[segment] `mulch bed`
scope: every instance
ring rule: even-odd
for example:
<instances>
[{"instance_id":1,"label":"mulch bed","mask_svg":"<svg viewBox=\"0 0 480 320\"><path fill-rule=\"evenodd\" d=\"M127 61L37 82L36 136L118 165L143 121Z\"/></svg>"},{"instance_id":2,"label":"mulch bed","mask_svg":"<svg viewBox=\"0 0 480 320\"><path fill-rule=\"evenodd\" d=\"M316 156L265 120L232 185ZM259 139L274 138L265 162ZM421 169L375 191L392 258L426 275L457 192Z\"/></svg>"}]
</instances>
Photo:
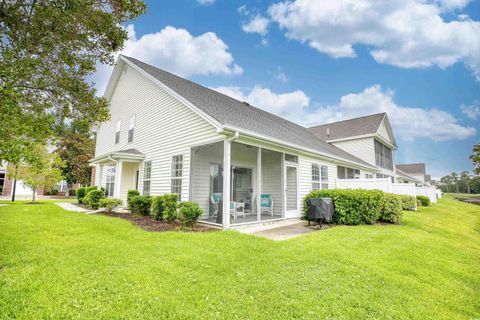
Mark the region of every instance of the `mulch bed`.
<instances>
[{"instance_id":1,"label":"mulch bed","mask_svg":"<svg viewBox=\"0 0 480 320\"><path fill-rule=\"evenodd\" d=\"M103 212L99 214L111 217L115 217L120 218L131 221L134 224L146 231L156 232L173 231L200 232L205 232L218 231L218 229L205 225L200 224L196 224L193 228L185 228L180 222L176 221L172 222L162 221L158 221L148 216L143 216L131 213L123 212L113 212L111 213Z\"/></svg>"}]
</instances>

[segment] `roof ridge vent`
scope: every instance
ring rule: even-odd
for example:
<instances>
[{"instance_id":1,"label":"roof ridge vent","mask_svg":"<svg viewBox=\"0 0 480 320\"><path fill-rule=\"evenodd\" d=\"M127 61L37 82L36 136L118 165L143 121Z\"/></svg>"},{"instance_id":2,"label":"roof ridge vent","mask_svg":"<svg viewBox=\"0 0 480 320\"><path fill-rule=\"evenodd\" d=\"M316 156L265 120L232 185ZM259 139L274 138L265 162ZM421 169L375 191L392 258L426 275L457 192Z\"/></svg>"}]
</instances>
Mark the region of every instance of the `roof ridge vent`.
<instances>
[{"instance_id":1,"label":"roof ridge vent","mask_svg":"<svg viewBox=\"0 0 480 320\"><path fill-rule=\"evenodd\" d=\"M244 101L242 103L248 106L250 106L250 104L248 102Z\"/></svg>"}]
</instances>

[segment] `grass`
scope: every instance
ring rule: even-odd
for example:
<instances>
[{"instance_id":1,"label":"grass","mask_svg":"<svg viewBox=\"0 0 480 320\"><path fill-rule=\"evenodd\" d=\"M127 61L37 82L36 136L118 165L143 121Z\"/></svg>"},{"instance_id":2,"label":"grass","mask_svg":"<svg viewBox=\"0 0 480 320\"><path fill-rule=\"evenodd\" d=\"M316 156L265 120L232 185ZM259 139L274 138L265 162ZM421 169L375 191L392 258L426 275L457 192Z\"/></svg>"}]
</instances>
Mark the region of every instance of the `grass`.
<instances>
[{"instance_id":1,"label":"grass","mask_svg":"<svg viewBox=\"0 0 480 320\"><path fill-rule=\"evenodd\" d=\"M40 205L17 204L0 207L0 318L35 319L43 318L140 319L327 319L471 319L480 317L480 207L456 201L448 197L435 205L416 212L404 213L404 225L337 227L309 234L283 242L277 242L233 232L193 233L170 232L160 233L145 232L124 220L100 216L68 212L48 202Z\"/></svg>"}]
</instances>

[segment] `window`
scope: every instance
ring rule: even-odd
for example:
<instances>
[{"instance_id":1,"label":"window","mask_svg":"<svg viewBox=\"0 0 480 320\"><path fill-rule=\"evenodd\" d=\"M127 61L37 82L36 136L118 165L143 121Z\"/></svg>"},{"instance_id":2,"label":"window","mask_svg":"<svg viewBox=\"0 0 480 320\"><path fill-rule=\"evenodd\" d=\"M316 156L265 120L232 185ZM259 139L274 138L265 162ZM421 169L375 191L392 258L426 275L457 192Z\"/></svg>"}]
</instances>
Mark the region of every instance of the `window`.
<instances>
[{"instance_id":1,"label":"window","mask_svg":"<svg viewBox=\"0 0 480 320\"><path fill-rule=\"evenodd\" d=\"M318 164L312 164L312 190L317 190L321 189L320 178L320 169Z\"/></svg>"},{"instance_id":2,"label":"window","mask_svg":"<svg viewBox=\"0 0 480 320\"><path fill-rule=\"evenodd\" d=\"M339 166L337 168L337 175L338 179L359 179L360 177L360 170Z\"/></svg>"},{"instance_id":3,"label":"window","mask_svg":"<svg viewBox=\"0 0 480 320\"><path fill-rule=\"evenodd\" d=\"M328 167L323 165L321 167L317 164L312 164L312 190L327 189L328 189Z\"/></svg>"},{"instance_id":4,"label":"window","mask_svg":"<svg viewBox=\"0 0 480 320\"><path fill-rule=\"evenodd\" d=\"M321 185L322 189L328 189L328 167L323 165L321 167L321 179L322 183Z\"/></svg>"},{"instance_id":5,"label":"window","mask_svg":"<svg viewBox=\"0 0 480 320\"><path fill-rule=\"evenodd\" d=\"M144 162L144 166L143 185L143 195L150 195L151 175L151 161L148 161Z\"/></svg>"},{"instance_id":6,"label":"window","mask_svg":"<svg viewBox=\"0 0 480 320\"><path fill-rule=\"evenodd\" d=\"M133 142L134 133L135 123L135 117L131 117L129 123L128 140L128 144L129 143Z\"/></svg>"},{"instance_id":7,"label":"window","mask_svg":"<svg viewBox=\"0 0 480 320\"><path fill-rule=\"evenodd\" d=\"M298 157L293 155L287 154L285 154L285 161L293 163L298 163Z\"/></svg>"},{"instance_id":8,"label":"window","mask_svg":"<svg viewBox=\"0 0 480 320\"><path fill-rule=\"evenodd\" d=\"M374 141L375 145L375 153L376 165L383 168L391 170L393 170L392 150L380 142L376 140Z\"/></svg>"},{"instance_id":9,"label":"window","mask_svg":"<svg viewBox=\"0 0 480 320\"><path fill-rule=\"evenodd\" d=\"M116 124L115 142L115 144L118 144L120 141L121 123L121 120L118 120Z\"/></svg>"},{"instance_id":10,"label":"window","mask_svg":"<svg viewBox=\"0 0 480 320\"><path fill-rule=\"evenodd\" d=\"M178 194L179 202L181 199L182 182L183 160L183 155L177 155L172 157L171 176L171 193L175 193Z\"/></svg>"},{"instance_id":11,"label":"window","mask_svg":"<svg viewBox=\"0 0 480 320\"><path fill-rule=\"evenodd\" d=\"M373 177L373 175L371 174L365 174L365 178L368 179L372 179Z\"/></svg>"},{"instance_id":12,"label":"window","mask_svg":"<svg viewBox=\"0 0 480 320\"><path fill-rule=\"evenodd\" d=\"M106 170L106 188L105 192L107 196L108 197L112 197L114 196L115 180L115 175L116 171L115 167L111 167Z\"/></svg>"}]
</instances>

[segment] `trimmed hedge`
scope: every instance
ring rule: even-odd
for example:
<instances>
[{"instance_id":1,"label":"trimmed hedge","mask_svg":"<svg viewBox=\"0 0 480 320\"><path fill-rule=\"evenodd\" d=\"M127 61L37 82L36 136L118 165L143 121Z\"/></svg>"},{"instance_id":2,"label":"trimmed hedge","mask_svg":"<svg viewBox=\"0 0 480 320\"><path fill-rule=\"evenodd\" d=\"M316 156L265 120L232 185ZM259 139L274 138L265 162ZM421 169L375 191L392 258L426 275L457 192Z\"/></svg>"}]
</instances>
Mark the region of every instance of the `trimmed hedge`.
<instances>
[{"instance_id":1,"label":"trimmed hedge","mask_svg":"<svg viewBox=\"0 0 480 320\"><path fill-rule=\"evenodd\" d=\"M152 209L151 213L153 217L157 220L162 220L164 219L168 221L172 221L176 220L179 216L178 215L178 194L165 194L163 195L154 197L152 203Z\"/></svg>"},{"instance_id":2,"label":"trimmed hedge","mask_svg":"<svg viewBox=\"0 0 480 320\"><path fill-rule=\"evenodd\" d=\"M114 208L119 206L123 203L121 199L109 198L104 198L99 201L99 205L101 208L105 208L108 213L113 212L113 210Z\"/></svg>"},{"instance_id":3,"label":"trimmed hedge","mask_svg":"<svg viewBox=\"0 0 480 320\"><path fill-rule=\"evenodd\" d=\"M76 196L79 203L82 203L82 201L86 195L87 194L86 189L88 188L84 187L81 187L76 190Z\"/></svg>"},{"instance_id":4,"label":"trimmed hedge","mask_svg":"<svg viewBox=\"0 0 480 320\"><path fill-rule=\"evenodd\" d=\"M388 193L384 193L383 197L383 201L381 213L380 220L386 222L397 223L401 220L402 214L402 201L400 196L395 194Z\"/></svg>"},{"instance_id":5,"label":"trimmed hedge","mask_svg":"<svg viewBox=\"0 0 480 320\"><path fill-rule=\"evenodd\" d=\"M138 190L134 189L129 189L127 192L127 205L129 210L132 211L133 211L130 206L131 199L135 196L139 196L140 194Z\"/></svg>"},{"instance_id":6,"label":"trimmed hedge","mask_svg":"<svg viewBox=\"0 0 480 320\"><path fill-rule=\"evenodd\" d=\"M340 189L330 189L328 190L316 190L309 193L304 199L304 209L305 217L308 213L307 199L308 200L312 198L329 197L333 199L334 207L333 223L338 224L354 225L365 224L373 224L380 218L381 214L383 196L383 192L376 190L364 190L358 189L354 190Z\"/></svg>"},{"instance_id":7,"label":"trimmed hedge","mask_svg":"<svg viewBox=\"0 0 480 320\"><path fill-rule=\"evenodd\" d=\"M201 209L197 203L189 202L183 202L178 205L179 209L179 218L182 223L186 226L189 227L193 227L196 223L199 217L203 214L203 210Z\"/></svg>"},{"instance_id":8,"label":"trimmed hedge","mask_svg":"<svg viewBox=\"0 0 480 320\"><path fill-rule=\"evenodd\" d=\"M83 199L82 202L83 203L87 205L96 210L99 208L101 199L105 198L105 194L104 191L95 187L95 189L90 190Z\"/></svg>"},{"instance_id":9,"label":"trimmed hedge","mask_svg":"<svg viewBox=\"0 0 480 320\"><path fill-rule=\"evenodd\" d=\"M422 195L418 195L417 198L421 204L421 206L429 206L430 204L430 199L427 197Z\"/></svg>"},{"instance_id":10,"label":"trimmed hedge","mask_svg":"<svg viewBox=\"0 0 480 320\"><path fill-rule=\"evenodd\" d=\"M136 195L138 196L134 196L130 199L129 208L133 213L139 214L145 216L146 216L150 215L150 211L152 202L152 197L144 195Z\"/></svg>"},{"instance_id":11,"label":"trimmed hedge","mask_svg":"<svg viewBox=\"0 0 480 320\"><path fill-rule=\"evenodd\" d=\"M417 200L416 199L414 196L404 195L399 195L400 199L402 203L402 209L404 210L415 211L416 209Z\"/></svg>"},{"instance_id":12,"label":"trimmed hedge","mask_svg":"<svg viewBox=\"0 0 480 320\"><path fill-rule=\"evenodd\" d=\"M356 189L352 190L346 189L330 189L326 190L315 190L306 195L304 199L304 218L307 218L308 212L307 202L309 199L327 197L332 198L334 206L333 223L338 224L350 225L373 224L379 220L396 223L399 222L402 216L402 200L400 195L390 194L377 190L372 190Z\"/></svg>"}]
</instances>

